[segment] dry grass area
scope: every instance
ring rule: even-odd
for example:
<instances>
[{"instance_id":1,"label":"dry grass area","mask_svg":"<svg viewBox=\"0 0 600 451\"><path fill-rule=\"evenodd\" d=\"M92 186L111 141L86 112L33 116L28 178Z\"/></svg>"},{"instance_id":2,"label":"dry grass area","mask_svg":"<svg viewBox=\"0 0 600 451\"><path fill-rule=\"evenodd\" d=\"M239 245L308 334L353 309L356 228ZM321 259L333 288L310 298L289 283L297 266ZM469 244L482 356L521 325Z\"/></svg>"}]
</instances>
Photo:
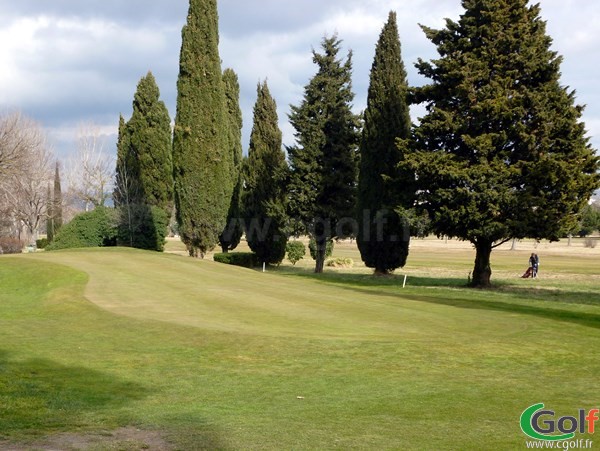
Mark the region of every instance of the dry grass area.
<instances>
[{"instance_id":1,"label":"dry grass area","mask_svg":"<svg viewBox=\"0 0 600 451\"><path fill-rule=\"evenodd\" d=\"M0 442L0 450L13 451L59 451L136 451L140 450L157 451L169 451L175 449L173 445L166 440L161 432L143 430L133 427L123 427L110 431L83 433L59 433L34 442L16 445Z\"/></svg>"}]
</instances>

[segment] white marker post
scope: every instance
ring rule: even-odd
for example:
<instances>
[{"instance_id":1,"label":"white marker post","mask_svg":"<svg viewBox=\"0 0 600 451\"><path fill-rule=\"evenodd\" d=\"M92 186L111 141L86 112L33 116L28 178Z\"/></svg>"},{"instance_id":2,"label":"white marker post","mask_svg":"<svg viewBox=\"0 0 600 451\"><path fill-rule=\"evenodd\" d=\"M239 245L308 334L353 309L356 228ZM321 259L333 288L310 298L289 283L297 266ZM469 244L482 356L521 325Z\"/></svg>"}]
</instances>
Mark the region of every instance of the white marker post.
<instances>
[{"instance_id":1,"label":"white marker post","mask_svg":"<svg viewBox=\"0 0 600 451\"><path fill-rule=\"evenodd\" d=\"M263 262L263 271L261 272L265 273L266 271L266 262Z\"/></svg>"},{"instance_id":2,"label":"white marker post","mask_svg":"<svg viewBox=\"0 0 600 451\"><path fill-rule=\"evenodd\" d=\"M407 287L406 286L407 280L407 276L406 273L404 277L403 288Z\"/></svg>"}]
</instances>

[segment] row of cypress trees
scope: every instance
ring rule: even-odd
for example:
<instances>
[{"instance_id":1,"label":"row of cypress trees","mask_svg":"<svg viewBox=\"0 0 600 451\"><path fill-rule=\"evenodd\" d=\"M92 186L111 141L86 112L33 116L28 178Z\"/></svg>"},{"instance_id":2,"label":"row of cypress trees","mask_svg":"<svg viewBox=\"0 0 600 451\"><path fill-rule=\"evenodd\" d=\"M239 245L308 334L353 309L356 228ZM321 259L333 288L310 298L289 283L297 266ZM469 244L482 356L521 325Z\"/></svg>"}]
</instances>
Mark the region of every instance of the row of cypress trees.
<instances>
[{"instance_id":1,"label":"row of cypress trees","mask_svg":"<svg viewBox=\"0 0 600 451\"><path fill-rule=\"evenodd\" d=\"M134 102L134 114L129 122L120 121L119 162L136 179L135 190L127 193L128 198L169 209L174 204L181 236L192 256L202 256L219 242L224 251L235 249L244 228L249 244L263 262L276 263L282 260L289 233L309 233L317 242L316 272L322 272L327 244L332 238L356 235L363 261L377 272L385 274L407 263L412 217L425 212L435 233L472 241L477 251L473 284L486 287L491 271L488 258L493 246L512 238L530 237L555 239L598 185L598 160L586 140L584 126L579 121L582 109L574 104L574 95L559 85L560 58L552 51L537 6L528 7L528 0L509 3L500 0L464 1L465 14L441 30L423 29L441 55L430 63L419 60L418 69L432 83L421 88L409 88L402 58L395 12L391 13L380 35L372 68L366 109L362 117L352 114L352 53L339 59L341 41L335 36L322 40L322 53L312 51L318 71L305 87L301 104L291 107L290 122L295 130L296 144L287 148L289 167L283 152L275 102L265 82L259 83L248 157L243 162L241 144L241 121L238 78L231 69L221 70L216 0L191 0L187 20L182 32L177 107L172 147L167 115L150 73L140 84ZM418 126L411 125L409 110L410 103L425 103L427 113ZM174 186L173 194L153 184L164 175L165 187ZM157 145L164 146L156 153L144 153ZM145 126L162 132L140 132ZM128 186L121 173L119 185Z\"/></svg>"}]
</instances>

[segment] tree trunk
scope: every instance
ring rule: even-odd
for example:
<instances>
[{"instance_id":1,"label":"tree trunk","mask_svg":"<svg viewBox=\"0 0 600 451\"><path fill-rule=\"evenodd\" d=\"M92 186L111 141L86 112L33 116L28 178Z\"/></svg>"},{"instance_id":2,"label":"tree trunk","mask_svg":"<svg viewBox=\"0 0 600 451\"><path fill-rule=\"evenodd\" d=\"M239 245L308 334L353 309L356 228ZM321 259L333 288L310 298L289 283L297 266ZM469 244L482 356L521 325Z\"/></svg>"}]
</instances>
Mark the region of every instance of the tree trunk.
<instances>
[{"instance_id":1,"label":"tree trunk","mask_svg":"<svg viewBox=\"0 0 600 451\"><path fill-rule=\"evenodd\" d=\"M491 283L490 281L492 272L490 263L490 259L492 250L492 243L487 241L480 240L475 244L476 250L476 257L471 286L477 288L491 288Z\"/></svg>"},{"instance_id":2,"label":"tree trunk","mask_svg":"<svg viewBox=\"0 0 600 451\"><path fill-rule=\"evenodd\" d=\"M316 242L316 262L315 273L319 274L323 273L326 254L327 244L327 240L323 238L319 238L315 240Z\"/></svg>"}]
</instances>

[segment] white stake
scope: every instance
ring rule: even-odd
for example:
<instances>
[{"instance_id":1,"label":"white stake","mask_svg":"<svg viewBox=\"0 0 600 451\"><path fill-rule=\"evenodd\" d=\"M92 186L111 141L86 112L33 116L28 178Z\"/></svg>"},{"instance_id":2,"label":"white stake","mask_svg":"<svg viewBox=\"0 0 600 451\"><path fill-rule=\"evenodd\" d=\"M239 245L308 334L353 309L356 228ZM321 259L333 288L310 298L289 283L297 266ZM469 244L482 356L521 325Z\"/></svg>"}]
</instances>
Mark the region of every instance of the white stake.
<instances>
[{"instance_id":1,"label":"white stake","mask_svg":"<svg viewBox=\"0 0 600 451\"><path fill-rule=\"evenodd\" d=\"M263 273L266 272L266 262L263 262Z\"/></svg>"},{"instance_id":2,"label":"white stake","mask_svg":"<svg viewBox=\"0 0 600 451\"><path fill-rule=\"evenodd\" d=\"M403 288L407 287L406 286L407 280L407 276L406 273L404 277Z\"/></svg>"}]
</instances>

